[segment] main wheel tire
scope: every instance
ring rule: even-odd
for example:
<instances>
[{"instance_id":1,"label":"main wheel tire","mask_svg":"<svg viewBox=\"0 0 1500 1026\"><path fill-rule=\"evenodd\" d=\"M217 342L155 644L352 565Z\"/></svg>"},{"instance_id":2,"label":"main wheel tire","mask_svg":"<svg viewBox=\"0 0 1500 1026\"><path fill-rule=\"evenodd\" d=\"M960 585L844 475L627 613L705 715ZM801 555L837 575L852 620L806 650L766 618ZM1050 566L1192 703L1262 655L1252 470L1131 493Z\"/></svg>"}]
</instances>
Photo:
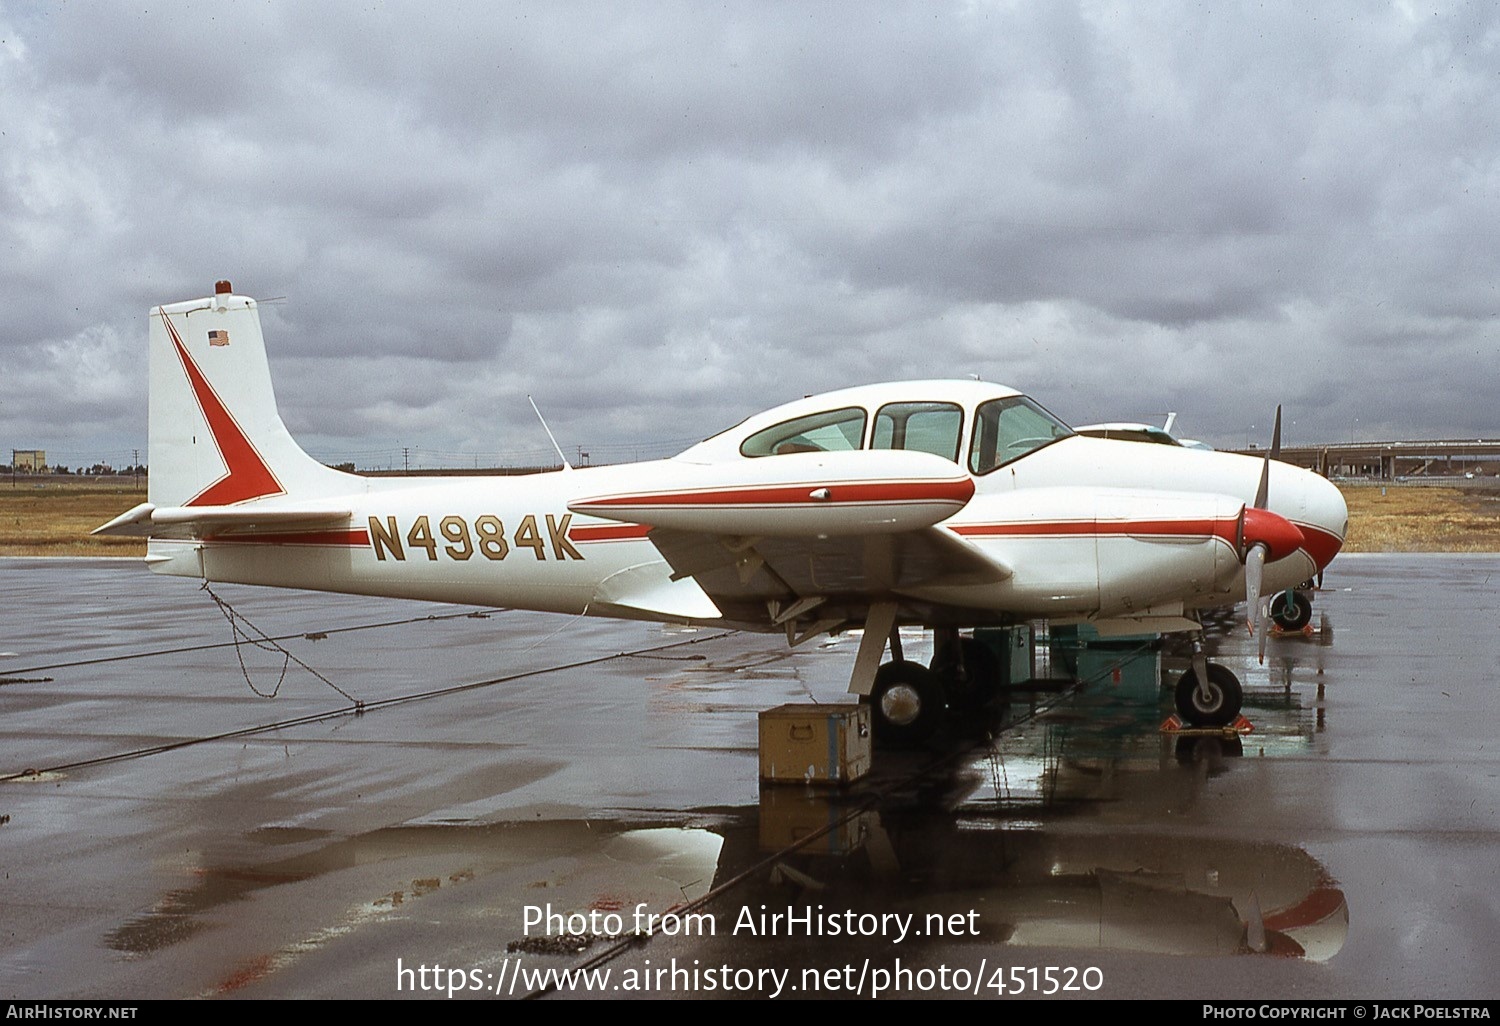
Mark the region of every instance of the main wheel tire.
<instances>
[{"instance_id":1,"label":"main wheel tire","mask_svg":"<svg viewBox=\"0 0 1500 1026\"><path fill-rule=\"evenodd\" d=\"M1178 714L1185 722L1194 727L1223 727L1233 723L1240 714L1243 701L1243 694L1240 682L1233 672L1220 664L1208 663L1208 696L1201 695L1195 671L1191 667L1180 677L1175 690L1175 702Z\"/></svg>"},{"instance_id":2,"label":"main wheel tire","mask_svg":"<svg viewBox=\"0 0 1500 1026\"><path fill-rule=\"evenodd\" d=\"M871 707L874 735L877 745L890 748L915 746L930 739L941 726L946 712L945 693L940 676L917 663L906 661L891 661L877 671L872 691L866 700Z\"/></svg>"},{"instance_id":3,"label":"main wheel tire","mask_svg":"<svg viewBox=\"0 0 1500 1026\"><path fill-rule=\"evenodd\" d=\"M1310 622L1312 617L1312 603L1307 597L1294 590L1277 595L1271 602L1271 618L1281 629L1291 631L1300 630Z\"/></svg>"},{"instance_id":4,"label":"main wheel tire","mask_svg":"<svg viewBox=\"0 0 1500 1026\"><path fill-rule=\"evenodd\" d=\"M933 663L930 671L939 676L949 706L958 710L976 710L987 704L999 690L1000 663L998 658L990 647L973 638L959 638L956 651L959 662Z\"/></svg>"}]
</instances>

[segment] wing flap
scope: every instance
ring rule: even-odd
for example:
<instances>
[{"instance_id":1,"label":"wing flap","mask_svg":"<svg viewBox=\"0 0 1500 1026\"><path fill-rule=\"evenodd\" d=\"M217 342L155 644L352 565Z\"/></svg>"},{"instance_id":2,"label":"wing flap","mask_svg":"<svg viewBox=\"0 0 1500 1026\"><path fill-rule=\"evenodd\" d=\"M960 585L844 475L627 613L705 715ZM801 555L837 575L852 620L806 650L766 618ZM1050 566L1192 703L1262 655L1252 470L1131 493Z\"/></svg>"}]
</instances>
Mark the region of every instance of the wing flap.
<instances>
[{"instance_id":1,"label":"wing flap","mask_svg":"<svg viewBox=\"0 0 1500 1026\"><path fill-rule=\"evenodd\" d=\"M723 607L812 598L842 599L861 606L882 595L891 596L926 587L985 585L1011 577L1011 570L946 529L934 527L901 533L835 537L751 538L656 528L647 535L672 568L674 577L692 577L712 601Z\"/></svg>"},{"instance_id":2,"label":"wing flap","mask_svg":"<svg viewBox=\"0 0 1500 1026\"><path fill-rule=\"evenodd\" d=\"M608 607L618 615L628 616L637 613L686 621L719 619L723 614L693 579L674 577L665 562L655 561L621 570L602 581L596 590L590 603L591 607Z\"/></svg>"}]
</instances>

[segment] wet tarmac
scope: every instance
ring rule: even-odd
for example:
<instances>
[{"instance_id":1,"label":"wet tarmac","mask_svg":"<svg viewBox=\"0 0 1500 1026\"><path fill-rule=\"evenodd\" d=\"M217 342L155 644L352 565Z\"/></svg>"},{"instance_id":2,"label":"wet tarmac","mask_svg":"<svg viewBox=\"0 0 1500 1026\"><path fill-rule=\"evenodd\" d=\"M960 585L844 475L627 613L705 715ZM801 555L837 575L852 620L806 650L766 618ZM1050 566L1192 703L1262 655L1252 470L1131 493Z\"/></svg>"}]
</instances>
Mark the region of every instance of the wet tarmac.
<instances>
[{"instance_id":1,"label":"wet tarmac","mask_svg":"<svg viewBox=\"0 0 1500 1026\"><path fill-rule=\"evenodd\" d=\"M136 561L0 560L0 994L7 998L348 997L604 996L1023 996L1213 998L1496 998L1500 902L1492 882L1500 832L1500 649L1492 556L1341 556L1316 601L1312 632L1273 638L1264 667L1231 617L1214 645L1246 684L1251 733L1238 740L1161 735L1182 652L1141 644L1043 650L1039 674L1085 678L1081 691L1048 684L954 726L931 750L877 755L877 772L843 793L757 783L757 711L787 702L842 702L855 637L790 649L777 637L243 588L217 589L236 614L283 646L241 644L211 595L187 581L152 578ZM554 988L555 972L583 967L595 975ZM650 939L597 936L651 925Z\"/></svg>"}]
</instances>

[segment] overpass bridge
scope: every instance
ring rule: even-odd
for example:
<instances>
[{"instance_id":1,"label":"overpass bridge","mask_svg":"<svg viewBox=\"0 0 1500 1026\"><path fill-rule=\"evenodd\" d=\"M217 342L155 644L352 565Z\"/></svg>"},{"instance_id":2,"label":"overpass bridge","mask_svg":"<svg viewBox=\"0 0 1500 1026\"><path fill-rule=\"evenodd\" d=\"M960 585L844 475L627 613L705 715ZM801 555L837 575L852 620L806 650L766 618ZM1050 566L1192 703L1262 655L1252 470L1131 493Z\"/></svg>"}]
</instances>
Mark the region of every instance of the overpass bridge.
<instances>
[{"instance_id":1,"label":"overpass bridge","mask_svg":"<svg viewBox=\"0 0 1500 1026\"><path fill-rule=\"evenodd\" d=\"M1483 476L1490 477L1500 475L1500 440L1470 439L1441 439L1433 440L1332 443L1316 445L1282 445L1280 460L1333 477L1367 477L1382 480L1402 478ZM1265 455L1263 449L1253 447L1234 451L1255 456Z\"/></svg>"}]
</instances>

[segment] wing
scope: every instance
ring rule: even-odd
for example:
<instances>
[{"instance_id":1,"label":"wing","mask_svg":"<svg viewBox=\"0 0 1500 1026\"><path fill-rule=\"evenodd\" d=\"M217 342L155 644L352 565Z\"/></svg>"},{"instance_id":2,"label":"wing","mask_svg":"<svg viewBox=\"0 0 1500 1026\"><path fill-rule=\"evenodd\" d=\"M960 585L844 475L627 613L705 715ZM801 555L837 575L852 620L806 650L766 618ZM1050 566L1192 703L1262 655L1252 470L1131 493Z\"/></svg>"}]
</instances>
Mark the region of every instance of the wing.
<instances>
[{"instance_id":1,"label":"wing","mask_svg":"<svg viewBox=\"0 0 1500 1026\"><path fill-rule=\"evenodd\" d=\"M574 513L648 526L648 538L661 554L682 599L669 602L674 610L683 608L683 600L705 598L726 618L760 628L785 624L790 631L814 610L819 631L847 621L862 621L872 603L900 601L911 618L929 618L930 608L908 594L924 586L985 584L1005 579L1010 571L955 534L936 525L962 509L974 493L973 479L947 459L922 452L891 450L801 453L715 465L682 464L672 467L649 487L569 502ZM651 597L637 596L624 580L603 599L640 610L655 609L670 589L657 585ZM631 582L643 588L652 577L644 572Z\"/></svg>"},{"instance_id":2,"label":"wing","mask_svg":"<svg viewBox=\"0 0 1500 1026\"><path fill-rule=\"evenodd\" d=\"M762 626L778 626L812 616L825 624L862 621L871 603L895 600L911 618L932 619L940 612L910 594L927 587L988 585L1008 578L1012 571L942 527L932 527L900 533L829 537L751 537L656 527L647 536L672 568L674 580L691 577L727 618Z\"/></svg>"}]
</instances>

